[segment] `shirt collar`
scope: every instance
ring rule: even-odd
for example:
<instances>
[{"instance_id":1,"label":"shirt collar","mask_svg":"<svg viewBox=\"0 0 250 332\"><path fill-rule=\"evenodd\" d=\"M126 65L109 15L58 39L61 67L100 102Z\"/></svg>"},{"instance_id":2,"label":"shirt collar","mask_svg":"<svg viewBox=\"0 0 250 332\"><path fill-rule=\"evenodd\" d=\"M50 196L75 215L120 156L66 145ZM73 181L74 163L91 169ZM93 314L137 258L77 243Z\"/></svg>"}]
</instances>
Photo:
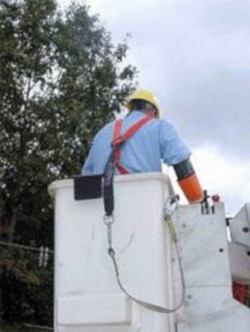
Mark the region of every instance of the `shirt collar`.
<instances>
[{"instance_id":1,"label":"shirt collar","mask_svg":"<svg viewBox=\"0 0 250 332\"><path fill-rule=\"evenodd\" d=\"M133 110L132 112L128 114L128 116L139 115L145 115L145 113L143 111L139 110Z\"/></svg>"}]
</instances>

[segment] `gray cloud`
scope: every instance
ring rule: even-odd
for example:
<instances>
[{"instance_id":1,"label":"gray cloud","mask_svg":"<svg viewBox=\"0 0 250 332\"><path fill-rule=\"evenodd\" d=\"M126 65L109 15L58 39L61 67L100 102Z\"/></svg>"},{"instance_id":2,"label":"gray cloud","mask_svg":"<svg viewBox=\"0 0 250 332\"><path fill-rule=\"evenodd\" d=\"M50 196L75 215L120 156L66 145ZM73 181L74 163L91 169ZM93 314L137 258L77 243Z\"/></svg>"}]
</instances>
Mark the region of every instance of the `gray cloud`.
<instances>
[{"instance_id":1,"label":"gray cloud","mask_svg":"<svg viewBox=\"0 0 250 332\"><path fill-rule=\"evenodd\" d=\"M192 6L183 7L179 14L184 16L178 31L171 41L173 47L170 61L166 66L167 70L172 66L167 84L169 95L168 102L171 108L171 115L180 125L181 129L193 145L208 141L224 148L229 153L235 152L245 158L250 158L248 142L250 138L249 124L250 116L249 108L250 99L250 21L246 19L250 17L250 2L225 1L221 2L208 1L203 3L192 2ZM179 52L174 48L175 40L179 41ZM173 71L176 75L172 75Z\"/></svg>"}]
</instances>

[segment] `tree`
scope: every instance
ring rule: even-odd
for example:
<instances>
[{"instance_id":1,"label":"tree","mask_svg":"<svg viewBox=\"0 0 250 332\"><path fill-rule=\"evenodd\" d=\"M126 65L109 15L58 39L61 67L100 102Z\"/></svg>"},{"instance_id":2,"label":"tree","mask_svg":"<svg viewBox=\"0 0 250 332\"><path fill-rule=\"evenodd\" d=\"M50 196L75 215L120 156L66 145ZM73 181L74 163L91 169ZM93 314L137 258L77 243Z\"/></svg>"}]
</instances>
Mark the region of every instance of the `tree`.
<instances>
[{"instance_id":1,"label":"tree","mask_svg":"<svg viewBox=\"0 0 250 332\"><path fill-rule=\"evenodd\" d=\"M53 236L52 206L47 193L47 185L54 180L71 176L79 172L90 146L93 137L103 124L112 118L116 105L123 102L125 98L134 88L135 67L123 64L128 48L126 41L116 46L112 44L111 37L101 24L98 16L92 16L85 5L72 4L64 13L60 12L54 0L8 0L0 2L0 177L0 227L1 239L10 242L14 241L25 244L53 246Z\"/></svg>"}]
</instances>

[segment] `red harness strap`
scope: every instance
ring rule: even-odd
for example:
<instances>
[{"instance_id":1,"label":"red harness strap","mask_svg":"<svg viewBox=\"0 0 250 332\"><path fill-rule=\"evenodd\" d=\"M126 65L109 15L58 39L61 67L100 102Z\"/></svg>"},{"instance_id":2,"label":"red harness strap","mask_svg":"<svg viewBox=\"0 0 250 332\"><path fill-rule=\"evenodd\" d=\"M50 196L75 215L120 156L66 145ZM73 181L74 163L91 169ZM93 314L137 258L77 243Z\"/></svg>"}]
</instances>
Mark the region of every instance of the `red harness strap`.
<instances>
[{"instance_id":1,"label":"red harness strap","mask_svg":"<svg viewBox=\"0 0 250 332\"><path fill-rule=\"evenodd\" d=\"M122 126L122 119L120 119L116 120L114 128L114 135L112 144L114 151L114 163L118 170L121 174L127 174L129 173L119 162L121 156L121 152L120 148L121 144L127 140L131 137L144 125L152 119L152 117L150 116L146 116L140 120L132 126L122 135L120 135L121 130Z\"/></svg>"}]
</instances>

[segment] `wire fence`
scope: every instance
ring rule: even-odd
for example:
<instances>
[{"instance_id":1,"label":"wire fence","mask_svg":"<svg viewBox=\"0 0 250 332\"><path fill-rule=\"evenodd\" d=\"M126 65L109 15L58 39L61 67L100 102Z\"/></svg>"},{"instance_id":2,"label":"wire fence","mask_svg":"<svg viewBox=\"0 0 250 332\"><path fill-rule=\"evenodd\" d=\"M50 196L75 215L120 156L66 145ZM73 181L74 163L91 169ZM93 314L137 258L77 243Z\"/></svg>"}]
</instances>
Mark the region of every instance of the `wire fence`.
<instances>
[{"instance_id":1,"label":"wire fence","mask_svg":"<svg viewBox=\"0 0 250 332\"><path fill-rule=\"evenodd\" d=\"M14 322L23 327L22 331L41 331L52 330L53 320L53 279L54 251L45 246L37 247L28 246L0 241L0 304L1 326L6 325L7 322ZM1 327L1 332L6 330ZM11 331L15 331L13 327Z\"/></svg>"}]
</instances>

